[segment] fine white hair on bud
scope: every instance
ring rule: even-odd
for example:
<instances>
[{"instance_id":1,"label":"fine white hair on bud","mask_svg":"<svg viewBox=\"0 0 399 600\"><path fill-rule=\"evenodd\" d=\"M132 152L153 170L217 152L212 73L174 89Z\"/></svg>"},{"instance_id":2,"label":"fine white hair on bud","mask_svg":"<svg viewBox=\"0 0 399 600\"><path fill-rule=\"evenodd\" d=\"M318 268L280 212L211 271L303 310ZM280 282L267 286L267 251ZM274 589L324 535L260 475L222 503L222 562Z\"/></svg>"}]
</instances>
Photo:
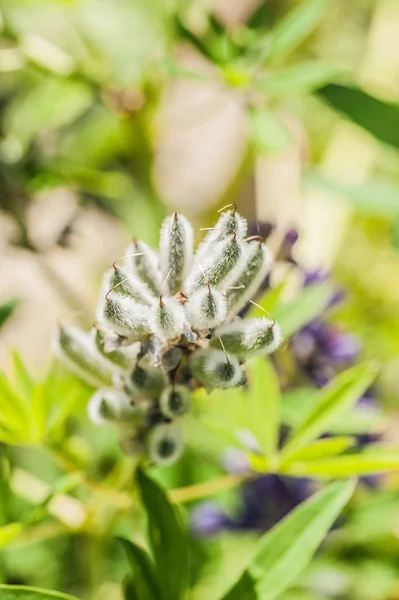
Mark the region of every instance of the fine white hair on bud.
<instances>
[{"instance_id":1,"label":"fine white hair on bud","mask_svg":"<svg viewBox=\"0 0 399 600\"><path fill-rule=\"evenodd\" d=\"M224 322L227 314L227 303L225 295L216 289L204 287L190 296L189 300L184 306L189 323L195 330L205 330L216 327Z\"/></svg>"},{"instance_id":2,"label":"fine white hair on bud","mask_svg":"<svg viewBox=\"0 0 399 600\"><path fill-rule=\"evenodd\" d=\"M174 422L170 423L161 423L152 428L149 432L147 442L149 457L153 463L165 466L173 464L183 453L184 445L184 434L183 429L179 423Z\"/></svg>"},{"instance_id":3,"label":"fine white hair on bud","mask_svg":"<svg viewBox=\"0 0 399 600\"><path fill-rule=\"evenodd\" d=\"M208 388L227 388L239 386L243 381L244 375L237 358L222 351L210 348L197 351L193 354L190 360L190 364L193 373L197 380Z\"/></svg>"},{"instance_id":4,"label":"fine white hair on bud","mask_svg":"<svg viewBox=\"0 0 399 600\"><path fill-rule=\"evenodd\" d=\"M159 266L158 258L154 250L142 241L140 240L134 240L128 247L126 255L126 259L131 270L140 280L148 286L152 293L159 295L160 290L162 283L162 278Z\"/></svg>"},{"instance_id":5,"label":"fine white hair on bud","mask_svg":"<svg viewBox=\"0 0 399 600\"><path fill-rule=\"evenodd\" d=\"M262 240L254 239L248 242L245 246L243 259L241 263L241 268L235 279L229 282L230 287L226 290L228 310L228 315L232 316L240 311L255 295L271 269L273 260L271 251Z\"/></svg>"},{"instance_id":6,"label":"fine white hair on bud","mask_svg":"<svg viewBox=\"0 0 399 600\"><path fill-rule=\"evenodd\" d=\"M128 420L134 418L136 411L135 407L131 405L127 396L121 392L111 389L103 389L96 392L91 398L88 405L88 413L91 420L96 424L101 426Z\"/></svg>"},{"instance_id":7,"label":"fine white hair on bud","mask_svg":"<svg viewBox=\"0 0 399 600\"><path fill-rule=\"evenodd\" d=\"M115 267L107 271L105 274L102 287L102 292L104 296L110 289L116 294L128 296L137 302L142 304L149 305L156 299L146 284L142 282L139 278L125 267L115 265Z\"/></svg>"},{"instance_id":8,"label":"fine white hair on bud","mask_svg":"<svg viewBox=\"0 0 399 600\"><path fill-rule=\"evenodd\" d=\"M132 369L136 362L140 349L140 343L137 342L128 346L120 346L116 348L109 349L109 345L110 334L106 331L99 328L95 328L94 335L95 346L101 355L116 366L124 370Z\"/></svg>"},{"instance_id":9,"label":"fine white hair on bud","mask_svg":"<svg viewBox=\"0 0 399 600\"><path fill-rule=\"evenodd\" d=\"M55 352L66 366L79 377L91 385L96 387L109 386L112 382L112 367L97 351L94 344L92 336L76 327L72 326L61 326L55 336L53 344Z\"/></svg>"},{"instance_id":10,"label":"fine white hair on bud","mask_svg":"<svg viewBox=\"0 0 399 600\"><path fill-rule=\"evenodd\" d=\"M169 272L167 284L169 295L174 295L182 289L183 282L189 272L192 265L193 249L193 230L191 225L187 219L182 214L175 213L171 216L166 218L161 226L160 239L160 259L162 276L166 278Z\"/></svg>"},{"instance_id":11,"label":"fine white hair on bud","mask_svg":"<svg viewBox=\"0 0 399 600\"><path fill-rule=\"evenodd\" d=\"M267 317L242 320L237 320L219 327L216 332L220 337L224 346L226 351L245 359L253 356L270 354L276 350L282 341L281 329L277 323ZM211 339L211 346L218 347L218 338Z\"/></svg>"},{"instance_id":12,"label":"fine white hair on bud","mask_svg":"<svg viewBox=\"0 0 399 600\"><path fill-rule=\"evenodd\" d=\"M160 399L160 409L165 416L172 419L181 416L189 411L190 405L191 395L187 387L182 385L173 385L165 388L162 393Z\"/></svg>"},{"instance_id":13,"label":"fine white hair on bud","mask_svg":"<svg viewBox=\"0 0 399 600\"><path fill-rule=\"evenodd\" d=\"M145 337L151 334L150 318L149 320L150 311L149 307L139 304L129 297L117 294L112 291L105 298L101 300L97 310L97 320L120 335L140 339Z\"/></svg>"},{"instance_id":14,"label":"fine white hair on bud","mask_svg":"<svg viewBox=\"0 0 399 600\"><path fill-rule=\"evenodd\" d=\"M230 232L234 232L239 240L241 241L245 238L247 231L247 221L236 210L235 204L231 209L225 212L222 212L215 226L207 234L199 246L195 257L201 262L213 248L216 243L224 241L228 236Z\"/></svg>"},{"instance_id":15,"label":"fine white hair on bud","mask_svg":"<svg viewBox=\"0 0 399 600\"><path fill-rule=\"evenodd\" d=\"M165 340L169 340L177 338L183 335L186 318L184 310L181 304L176 298L166 297L161 297L151 309L151 323L152 329L156 335Z\"/></svg>"},{"instance_id":16,"label":"fine white hair on bud","mask_svg":"<svg viewBox=\"0 0 399 600\"><path fill-rule=\"evenodd\" d=\"M223 241L216 243L203 262L202 269L199 265L194 269L185 283L185 289L189 295L197 291L205 285L209 285L213 287L222 287L224 282L234 275L234 271L239 266L239 262L242 256L244 245L237 237L235 233L230 231L228 237Z\"/></svg>"},{"instance_id":17,"label":"fine white hair on bud","mask_svg":"<svg viewBox=\"0 0 399 600\"><path fill-rule=\"evenodd\" d=\"M165 378L162 372L159 368L155 368L151 366L143 366L137 365L130 374L130 383L133 387L133 389L139 397L144 398L157 399L161 393L165 385Z\"/></svg>"}]
</instances>

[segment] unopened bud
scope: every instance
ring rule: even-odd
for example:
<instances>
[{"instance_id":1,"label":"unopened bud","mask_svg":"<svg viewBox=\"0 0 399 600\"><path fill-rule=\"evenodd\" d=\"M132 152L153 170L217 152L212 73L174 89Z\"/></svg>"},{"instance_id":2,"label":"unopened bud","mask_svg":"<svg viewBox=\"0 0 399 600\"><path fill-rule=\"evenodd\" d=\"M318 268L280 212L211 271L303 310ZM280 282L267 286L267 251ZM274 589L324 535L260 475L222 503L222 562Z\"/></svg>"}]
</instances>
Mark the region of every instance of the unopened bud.
<instances>
[{"instance_id":1,"label":"unopened bud","mask_svg":"<svg viewBox=\"0 0 399 600\"><path fill-rule=\"evenodd\" d=\"M135 363L140 350L140 343L137 342L128 346L121 346L118 348L112 349L108 349L107 338L107 332L106 332L98 328L96 328L94 338L96 347L101 355L115 365L125 370L128 369L132 369ZM110 335L112 336L112 331Z\"/></svg>"},{"instance_id":2,"label":"unopened bud","mask_svg":"<svg viewBox=\"0 0 399 600\"><path fill-rule=\"evenodd\" d=\"M201 244L200 244L195 257L201 262L213 248L215 244L223 241L229 237L229 233L232 232L236 235L238 240L241 241L245 238L247 231L247 221L234 208L222 213L214 228L208 232Z\"/></svg>"},{"instance_id":3,"label":"unopened bud","mask_svg":"<svg viewBox=\"0 0 399 600\"><path fill-rule=\"evenodd\" d=\"M158 258L155 252L145 243L139 240L135 240L127 249L127 256L128 263L133 273L143 282L144 282L155 295L159 295L162 282L162 278L159 266Z\"/></svg>"},{"instance_id":4,"label":"unopened bud","mask_svg":"<svg viewBox=\"0 0 399 600\"><path fill-rule=\"evenodd\" d=\"M150 398L155 399L159 397L165 385L165 379L161 370L150 366L141 366L137 365L133 370L130 376L130 381L136 394L144 398Z\"/></svg>"},{"instance_id":5,"label":"unopened bud","mask_svg":"<svg viewBox=\"0 0 399 600\"><path fill-rule=\"evenodd\" d=\"M155 334L165 340L175 339L183 334L186 319L184 310L179 301L175 298L167 297L169 298L162 298L151 308L151 325Z\"/></svg>"},{"instance_id":6,"label":"unopened bud","mask_svg":"<svg viewBox=\"0 0 399 600\"><path fill-rule=\"evenodd\" d=\"M103 389L95 393L90 400L88 406L88 412L89 416L94 423L98 425L108 425L111 423L123 422L133 418L136 413L136 409L131 405L127 396L113 389Z\"/></svg>"},{"instance_id":7,"label":"unopened bud","mask_svg":"<svg viewBox=\"0 0 399 600\"><path fill-rule=\"evenodd\" d=\"M149 317L150 312L148 307L138 303L129 297L111 292L107 297L101 301L97 311L97 320L103 323L121 336L135 337L137 340L145 337L151 333L151 329Z\"/></svg>"},{"instance_id":8,"label":"unopened bud","mask_svg":"<svg viewBox=\"0 0 399 600\"><path fill-rule=\"evenodd\" d=\"M190 393L186 386L180 385L166 387L163 391L160 398L160 409L165 416L172 419L181 416L186 413L187 413L190 407Z\"/></svg>"},{"instance_id":9,"label":"unopened bud","mask_svg":"<svg viewBox=\"0 0 399 600\"><path fill-rule=\"evenodd\" d=\"M200 331L216 327L224 322L227 314L227 304L226 297L219 290L204 287L193 294L185 305L185 309L188 320L191 326L195 329Z\"/></svg>"},{"instance_id":10,"label":"unopened bud","mask_svg":"<svg viewBox=\"0 0 399 600\"><path fill-rule=\"evenodd\" d=\"M168 276L167 286L170 295L174 295L182 289L183 282L189 271L192 265L193 247L193 230L191 225L187 219L182 215L175 213L171 217L167 217L164 221L161 228L160 243L160 258L162 275L164 278Z\"/></svg>"},{"instance_id":11,"label":"unopened bud","mask_svg":"<svg viewBox=\"0 0 399 600\"><path fill-rule=\"evenodd\" d=\"M151 460L156 464L165 466L173 464L182 455L184 447L184 434L180 423L162 423L155 426L148 434L148 453Z\"/></svg>"},{"instance_id":12,"label":"unopened bud","mask_svg":"<svg viewBox=\"0 0 399 600\"><path fill-rule=\"evenodd\" d=\"M111 288L115 294L120 294L128 296L135 300L136 302L149 305L153 302L155 298L146 284L142 282L139 278L125 267L116 267L109 270L105 274L102 288L104 296Z\"/></svg>"},{"instance_id":13,"label":"unopened bud","mask_svg":"<svg viewBox=\"0 0 399 600\"><path fill-rule=\"evenodd\" d=\"M190 359L190 365L195 378L206 387L215 388L227 388L239 386L243 381L244 375L242 370L236 357L230 355L226 355L223 351L214 349L204 349L195 352Z\"/></svg>"},{"instance_id":14,"label":"unopened bud","mask_svg":"<svg viewBox=\"0 0 399 600\"><path fill-rule=\"evenodd\" d=\"M270 319L265 317L242 320L238 320L220 327L216 332L220 337L224 346L226 351L245 359L253 356L270 354L276 350L282 341L282 336L280 326ZM219 341L216 337L211 340L211 346L217 347Z\"/></svg>"},{"instance_id":15,"label":"unopened bud","mask_svg":"<svg viewBox=\"0 0 399 600\"><path fill-rule=\"evenodd\" d=\"M101 356L96 350L92 336L74 326L64 326L60 327L54 340L54 350L67 367L82 379L91 385L98 387L111 385L112 381L112 367Z\"/></svg>"}]
</instances>

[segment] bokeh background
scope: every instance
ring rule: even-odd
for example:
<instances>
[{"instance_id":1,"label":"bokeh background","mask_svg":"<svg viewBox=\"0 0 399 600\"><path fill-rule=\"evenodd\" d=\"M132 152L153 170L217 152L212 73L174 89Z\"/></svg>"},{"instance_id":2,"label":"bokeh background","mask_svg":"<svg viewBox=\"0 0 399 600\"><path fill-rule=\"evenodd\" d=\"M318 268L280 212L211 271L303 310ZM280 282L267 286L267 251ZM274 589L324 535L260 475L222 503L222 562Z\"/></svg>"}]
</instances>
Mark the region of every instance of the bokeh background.
<instances>
[{"instance_id":1,"label":"bokeh background","mask_svg":"<svg viewBox=\"0 0 399 600\"><path fill-rule=\"evenodd\" d=\"M214 224L218 209L234 201L252 225L273 224L270 244L277 252L290 230L299 233L292 255L306 272L321 268L345 294L345 300L324 317L339 331L355 335L363 357L377 359L381 371L373 393L380 435L397 444L399 427L399 7L397 0L332 0L328 1L254 0L0 0L0 364L7 378L15 371L15 351L34 379L46 378L52 363L51 337L60 320L91 326L102 272L120 255L133 235L156 246L161 219L175 209L192 218L199 241L201 227ZM352 510L352 520L321 550L311 570L285 600L385 600L399 598L399 480L392 476L374 483ZM83 506L67 496L70 505L59 508L68 532L54 532L48 524L4 551L0 563L3 579L62 589L98 600L118 597L124 566L116 549L102 540L115 518L108 506ZM193 598L200 600L210 590L223 589L252 548L257 534L246 530L193 540ZM16 515L32 504L38 480L53 481L56 467L37 451L13 450L7 460L17 471L11 490ZM71 426L70 453L99 474L109 474L117 443L110 433L96 430L85 422L82 431ZM222 468L201 459L198 447L179 467L162 476L183 486ZM293 266L287 259L272 274L276 286ZM294 272L286 296L294 297L298 282ZM299 14L293 28L287 32L287 15ZM271 33L280 27L279 45L270 45ZM225 504L234 507L238 497L231 491ZM76 413L84 420L83 400Z\"/></svg>"}]
</instances>

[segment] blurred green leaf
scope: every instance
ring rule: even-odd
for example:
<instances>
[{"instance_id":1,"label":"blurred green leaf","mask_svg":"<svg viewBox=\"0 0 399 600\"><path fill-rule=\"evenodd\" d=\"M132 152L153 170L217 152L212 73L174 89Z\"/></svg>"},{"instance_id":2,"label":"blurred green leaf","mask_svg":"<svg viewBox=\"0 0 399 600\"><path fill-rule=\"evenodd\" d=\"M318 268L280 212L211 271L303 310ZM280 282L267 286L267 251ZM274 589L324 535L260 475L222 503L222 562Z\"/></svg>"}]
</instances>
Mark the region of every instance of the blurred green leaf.
<instances>
[{"instance_id":1,"label":"blurred green leaf","mask_svg":"<svg viewBox=\"0 0 399 600\"><path fill-rule=\"evenodd\" d=\"M249 110L249 133L254 149L261 154L269 154L284 150L291 141L292 137L290 132L286 126L275 114L264 108L257 108L251 107Z\"/></svg>"},{"instance_id":2,"label":"blurred green leaf","mask_svg":"<svg viewBox=\"0 0 399 600\"><path fill-rule=\"evenodd\" d=\"M124 599L127 600L141 600L142 598L143 597L139 595L137 588L137 584L134 580L133 578L128 578L124 581L123 585L124 591Z\"/></svg>"},{"instance_id":3,"label":"blurred green leaf","mask_svg":"<svg viewBox=\"0 0 399 600\"><path fill-rule=\"evenodd\" d=\"M133 574L133 578L135 593L138 600L158 600L161 595L157 575L155 569L155 565L146 550L133 542L123 538L119 538L126 552Z\"/></svg>"},{"instance_id":4,"label":"blurred green leaf","mask_svg":"<svg viewBox=\"0 0 399 600\"><path fill-rule=\"evenodd\" d=\"M399 147L399 105L382 101L357 88L334 84L330 84L319 90L318 94L336 110L343 114L357 124L367 130L381 141L397 148Z\"/></svg>"},{"instance_id":5,"label":"blurred green leaf","mask_svg":"<svg viewBox=\"0 0 399 600\"><path fill-rule=\"evenodd\" d=\"M55 599L64 600L77 600L76 598L71 596L60 593L31 587L17 586L0 585L0 594L1 600L57 600Z\"/></svg>"},{"instance_id":6,"label":"blurred green leaf","mask_svg":"<svg viewBox=\"0 0 399 600\"><path fill-rule=\"evenodd\" d=\"M34 383L30 375L21 358L18 353L14 351L12 355L14 378L17 387L23 398L28 405L34 388Z\"/></svg>"},{"instance_id":7,"label":"blurred green leaf","mask_svg":"<svg viewBox=\"0 0 399 600\"><path fill-rule=\"evenodd\" d=\"M283 456L286 457L297 451L329 430L332 425L341 417L345 415L361 396L370 386L376 376L377 372L374 363L365 363L355 366L338 375L325 387L314 394L314 401L308 413L298 427L293 430L291 435L283 449Z\"/></svg>"},{"instance_id":8,"label":"blurred green leaf","mask_svg":"<svg viewBox=\"0 0 399 600\"><path fill-rule=\"evenodd\" d=\"M271 44L269 58L271 64L281 62L307 38L317 26L329 5L329 0L303 0L282 19L274 28L272 32Z\"/></svg>"},{"instance_id":9,"label":"blurred green leaf","mask_svg":"<svg viewBox=\"0 0 399 600\"><path fill-rule=\"evenodd\" d=\"M312 444L301 449L291 454L288 461L311 461L333 456L340 454L355 444L356 440L350 437L341 437L337 436L318 440Z\"/></svg>"},{"instance_id":10,"label":"blurred green leaf","mask_svg":"<svg viewBox=\"0 0 399 600\"><path fill-rule=\"evenodd\" d=\"M309 563L313 555L354 491L355 482L351 481L331 483L295 509L269 532L265 534L259 543L255 555L246 570L250 578L254 580L258 600L273 600L295 581L298 576ZM242 578L241 578L224 599L239 597L232 595Z\"/></svg>"},{"instance_id":11,"label":"blurred green leaf","mask_svg":"<svg viewBox=\"0 0 399 600\"><path fill-rule=\"evenodd\" d=\"M300 329L305 325L323 313L333 293L333 288L330 282L324 282L320 284L309 286L303 290L298 298L292 301L277 305L273 312L274 317L281 327L284 338L287 339Z\"/></svg>"},{"instance_id":12,"label":"blurred green leaf","mask_svg":"<svg viewBox=\"0 0 399 600\"><path fill-rule=\"evenodd\" d=\"M223 596L222 600L258 600L258 596L255 589L255 582L248 571L244 571L244 572L240 578L230 590L227 594Z\"/></svg>"},{"instance_id":13,"label":"blurred green leaf","mask_svg":"<svg viewBox=\"0 0 399 600\"><path fill-rule=\"evenodd\" d=\"M2 327L13 315L19 304L19 300L15 299L12 299L0 305L0 327Z\"/></svg>"},{"instance_id":14,"label":"blurred green leaf","mask_svg":"<svg viewBox=\"0 0 399 600\"><path fill-rule=\"evenodd\" d=\"M290 475L302 477L333 478L343 478L355 476L365 476L399 469L399 450L386 448L384 451L369 451L356 454L340 456L305 462L290 462L285 466L283 465L282 472Z\"/></svg>"},{"instance_id":15,"label":"blurred green leaf","mask_svg":"<svg viewBox=\"0 0 399 600\"><path fill-rule=\"evenodd\" d=\"M310 93L323 86L327 83L341 75L346 70L336 64L315 60L288 67L277 72L272 72L259 80L258 86L269 97L278 97Z\"/></svg>"},{"instance_id":16,"label":"blurred green leaf","mask_svg":"<svg viewBox=\"0 0 399 600\"><path fill-rule=\"evenodd\" d=\"M14 522L0 527L0 548L5 547L19 535L23 529L23 525L18 522Z\"/></svg>"},{"instance_id":17,"label":"blurred green leaf","mask_svg":"<svg viewBox=\"0 0 399 600\"><path fill-rule=\"evenodd\" d=\"M178 600L184 597L187 581L187 539L183 523L177 507L170 502L165 491L140 469L137 472L137 482L145 509L148 515L148 535L159 578L162 583L161 590L162 597L166 600Z\"/></svg>"},{"instance_id":18,"label":"blurred green leaf","mask_svg":"<svg viewBox=\"0 0 399 600\"><path fill-rule=\"evenodd\" d=\"M344 197L347 202L362 213L372 216L390 218L394 217L399 215L399 185L383 180L371 179L357 186L349 185L342 182L330 179L319 172L314 171L307 171L304 176L304 183L306 187L320 189L339 195Z\"/></svg>"},{"instance_id":19,"label":"blurred green leaf","mask_svg":"<svg viewBox=\"0 0 399 600\"><path fill-rule=\"evenodd\" d=\"M249 414L250 426L266 456L273 456L277 449L279 433L280 418L279 420L280 393L279 384L276 373L269 360L262 358L257 358L249 361L247 365L248 383L248 397L246 403L247 410Z\"/></svg>"}]
</instances>

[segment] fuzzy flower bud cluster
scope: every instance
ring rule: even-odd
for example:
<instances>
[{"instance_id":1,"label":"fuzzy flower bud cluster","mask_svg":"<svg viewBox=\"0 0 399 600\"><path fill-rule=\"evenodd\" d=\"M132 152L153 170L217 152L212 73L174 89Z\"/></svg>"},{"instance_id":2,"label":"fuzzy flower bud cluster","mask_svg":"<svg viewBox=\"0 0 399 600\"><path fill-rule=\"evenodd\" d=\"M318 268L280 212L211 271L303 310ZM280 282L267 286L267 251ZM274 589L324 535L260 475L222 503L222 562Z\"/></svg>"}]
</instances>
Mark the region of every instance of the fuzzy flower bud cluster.
<instances>
[{"instance_id":1,"label":"fuzzy flower bud cluster","mask_svg":"<svg viewBox=\"0 0 399 600\"><path fill-rule=\"evenodd\" d=\"M271 268L273 257L261 236L247 237L247 224L233 205L223 212L215 226L210 229L194 254L194 238L192 226L184 216L176 213L166 218L161 227L159 253L136 239L129 247L123 259L117 260L111 269L105 273L97 311L97 321L91 332L85 332L73 326L61 326L56 337L56 350L61 359L79 376L98 389L89 404L89 416L98 425L113 424L119 428L125 451L145 454L156 464L171 464L181 455L184 445L181 417L189 411L192 391L201 385L208 390L241 386L245 381L244 363L249 357L269 354L279 346L281 339L280 327L268 316L243 320L236 315L255 295Z\"/></svg>"}]
</instances>

